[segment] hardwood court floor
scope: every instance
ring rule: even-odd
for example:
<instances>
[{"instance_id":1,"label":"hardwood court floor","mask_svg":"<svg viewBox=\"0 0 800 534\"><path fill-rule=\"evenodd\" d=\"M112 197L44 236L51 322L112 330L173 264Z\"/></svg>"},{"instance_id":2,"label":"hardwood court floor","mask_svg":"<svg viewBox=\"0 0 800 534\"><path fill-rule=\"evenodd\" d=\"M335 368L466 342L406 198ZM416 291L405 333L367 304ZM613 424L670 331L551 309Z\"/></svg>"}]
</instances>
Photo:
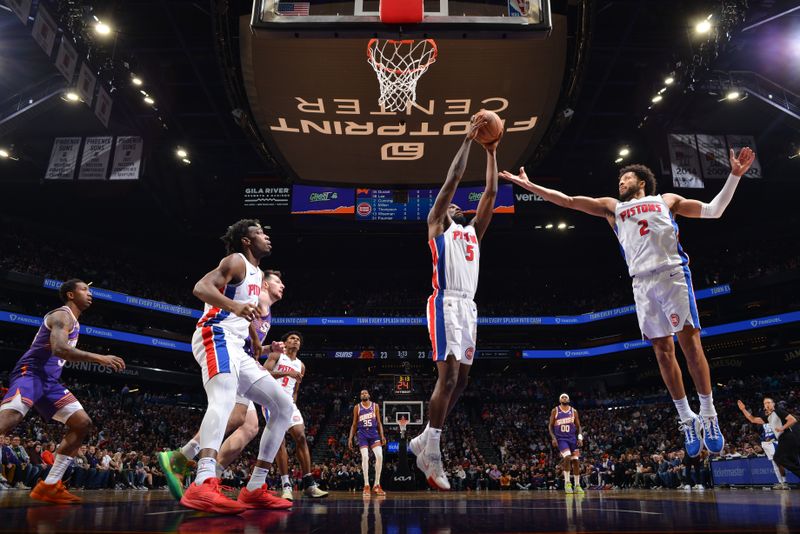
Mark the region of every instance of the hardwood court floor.
<instances>
[{"instance_id":1,"label":"hardwood court floor","mask_svg":"<svg viewBox=\"0 0 800 534\"><path fill-rule=\"evenodd\" d=\"M719 489L712 491L587 491L585 497L547 491L442 493L427 492L391 493L386 498L362 497L360 493L333 492L329 498L314 501L297 496L294 509L288 512L250 511L238 516L208 516L183 509L164 491L141 492L121 490L75 492L86 500L82 505L54 506L31 501L25 491L7 491L0 493L0 532L36 532L42 534L66 532L236 532L370 534L439 534L549 532L625 532L726 532L800 532L800 491L770 491L758 489Z\"/></svg>"}]
</instances>

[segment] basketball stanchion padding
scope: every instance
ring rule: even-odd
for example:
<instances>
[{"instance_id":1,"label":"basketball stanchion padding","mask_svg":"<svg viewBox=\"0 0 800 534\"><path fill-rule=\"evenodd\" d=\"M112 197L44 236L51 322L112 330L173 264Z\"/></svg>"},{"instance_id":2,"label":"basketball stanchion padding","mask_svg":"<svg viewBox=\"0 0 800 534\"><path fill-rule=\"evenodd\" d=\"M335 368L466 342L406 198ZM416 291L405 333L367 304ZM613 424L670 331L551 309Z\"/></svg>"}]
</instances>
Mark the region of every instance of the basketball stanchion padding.
<instances>
[{"instance_id":1,"label":"basketball stanchion padding","mask_svg":"<svg viewBox=\"0 0 800 534\"><path fill-rule=\"evenodd\" d=\"M385 24L414 24L422 22L424 11L424 5L423 0L380 0L379 8L380 18L381 22Z\"/></svg>"}]
</instances>

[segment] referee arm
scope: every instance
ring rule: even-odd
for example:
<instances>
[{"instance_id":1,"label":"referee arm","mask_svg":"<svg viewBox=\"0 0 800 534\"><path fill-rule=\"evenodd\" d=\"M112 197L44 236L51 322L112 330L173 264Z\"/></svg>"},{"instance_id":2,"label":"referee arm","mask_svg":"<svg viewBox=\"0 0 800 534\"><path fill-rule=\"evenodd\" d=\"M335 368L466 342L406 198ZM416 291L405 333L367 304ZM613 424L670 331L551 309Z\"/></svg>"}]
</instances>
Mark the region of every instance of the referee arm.
<instances>
[{"instance_id":1,"label":"referee arm","mask_svg":"<svg viewBox=\"0 0 800 534\"><path fill-rule=\"evenodd\" d=\"M737 400L737 405L745 417L750 423L763 425L766 422L760 417L756 417L751 414L746 408L744 404L741 400ZM793 416L789 416L793 418L794 420Z\"/></svg>"}]
</instances>

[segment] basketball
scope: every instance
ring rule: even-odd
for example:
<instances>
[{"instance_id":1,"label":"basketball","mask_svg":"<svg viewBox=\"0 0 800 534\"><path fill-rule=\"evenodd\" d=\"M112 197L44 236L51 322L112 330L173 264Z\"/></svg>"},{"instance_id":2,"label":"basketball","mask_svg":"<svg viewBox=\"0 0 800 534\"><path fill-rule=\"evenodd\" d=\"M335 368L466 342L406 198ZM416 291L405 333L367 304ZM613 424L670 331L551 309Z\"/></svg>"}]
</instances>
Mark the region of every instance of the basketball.
<instances>
[{"instance_id":1,"label":"basketball","mask_svg":"<svg viewBox=\"0 0 800 534\"><path fill-rule=\"evenodd\" d=\"M487 121L478 131L475 139L482 145L488 145L498 140L503 135L503 122L495 112L482 109L474 115L475 121Z\"/></svg>"}]
</instances>

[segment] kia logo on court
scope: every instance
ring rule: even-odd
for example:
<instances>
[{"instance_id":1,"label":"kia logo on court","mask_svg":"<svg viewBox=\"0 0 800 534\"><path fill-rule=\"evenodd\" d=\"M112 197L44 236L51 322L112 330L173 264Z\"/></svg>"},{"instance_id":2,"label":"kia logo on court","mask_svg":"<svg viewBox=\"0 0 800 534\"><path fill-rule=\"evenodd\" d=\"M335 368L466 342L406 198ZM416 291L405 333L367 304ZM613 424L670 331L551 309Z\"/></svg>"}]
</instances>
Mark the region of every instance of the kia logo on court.
<instances>
[{"instance_id":1,"label":"kia logo on court","mask_svg":"<svg viewBox=\"0 0 800 534\"><path fill-rule=\"evenodd\" d=\"M424 143L388 143L381 146L381 159L385 161L409 161L421 159L424 154Z\"/></svg>"}]
</instances>

